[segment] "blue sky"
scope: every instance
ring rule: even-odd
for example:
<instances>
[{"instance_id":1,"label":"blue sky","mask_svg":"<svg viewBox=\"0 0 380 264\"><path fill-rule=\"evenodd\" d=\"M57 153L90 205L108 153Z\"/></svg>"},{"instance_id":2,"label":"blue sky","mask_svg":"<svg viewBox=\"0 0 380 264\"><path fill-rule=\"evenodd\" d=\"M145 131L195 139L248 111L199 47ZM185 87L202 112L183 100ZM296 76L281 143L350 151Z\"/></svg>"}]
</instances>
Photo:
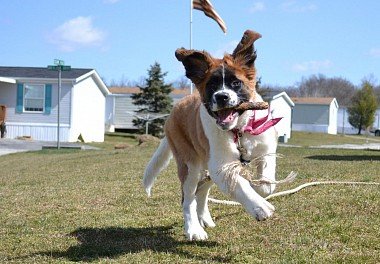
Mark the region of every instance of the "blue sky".
<instances>
[{"instance_id":1,"label":"blue sky","mask_svg":"<svg viewBox=\"0 0 380 264\"><path fill-rule=\"evenodd\" d=\"M184 75L183 65L174 58L174 51L180 47L189 48L189 34L190 0L86 0L76 1L70 0L60 1L42 0L36 1L14 0L1 0L0 33L0 66L33 66L44 67L52 63L55 58L63 59L67 65L78 68L95 68L106 81L125 79L136 81L147 75L147 69L156 61L160 63L163 71L168 72L166 82L172 82ZM231 52L246 29L253 29L264 36L256 42L258 57L256 65L263 83L283 86L294 85L304 77L320 73L330 77L343 77L357 85L365 77L372 75L379 81L380 74L380 0L355 1L351 0L275 0L271 1L233 0L210 0L226 24L228 31L225 36L216 23L199 11L193 10L193 48L206 50L215 56L222 56L223 52Z\"/></svg>"}]
</instances>

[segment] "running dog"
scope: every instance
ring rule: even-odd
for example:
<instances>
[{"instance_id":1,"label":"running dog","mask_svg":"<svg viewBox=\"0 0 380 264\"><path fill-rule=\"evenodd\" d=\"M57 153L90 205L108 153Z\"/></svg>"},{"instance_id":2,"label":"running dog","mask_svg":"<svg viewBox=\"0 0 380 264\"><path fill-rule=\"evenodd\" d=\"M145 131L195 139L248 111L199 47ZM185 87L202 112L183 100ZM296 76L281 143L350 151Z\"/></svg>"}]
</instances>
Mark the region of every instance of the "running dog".
<instances>
[{"instance_id":1,"label":"running dog","mask_svg":"<svg viewBox=\"0 0 380 264\"><path fill-rule=\"evenodd\" d=\"M145 189L150 197L153 184L158 175L169 163L170 159L174 156L177 164L178 174L182 187L184 226L186 237L190 240L204 240L208 238L204 228L216 226L208 208L208 197L211 186L214 182L221 190L243 205L246 211L258 220L265 220L274 213L275 207L263 198L274 191L275 184L269 183L258 186L251 186L249 181L239 174L232 179L226 171L226 165L237 161L248 162L258 158L257 167L257 178L275 182L276 155L267 155L276 153L277 143L277 134L273 126L278 120L270 119L270 110L249 110L245 111L237 110L239 105L248 102L264 102L255 89L256 79L254 42L262 36L258 32L247 30L232 54L225 54L222 59L213 58L207 51L189 50L183 48L176 50L175 56L183 64L186 71L186 75L195 85L199 92L184 98L175 105L165 124L165 136L147 166L144 175L143 182ZM209 170L211 181L203 181L204 170Z\"/></svg>"}]
</instances>

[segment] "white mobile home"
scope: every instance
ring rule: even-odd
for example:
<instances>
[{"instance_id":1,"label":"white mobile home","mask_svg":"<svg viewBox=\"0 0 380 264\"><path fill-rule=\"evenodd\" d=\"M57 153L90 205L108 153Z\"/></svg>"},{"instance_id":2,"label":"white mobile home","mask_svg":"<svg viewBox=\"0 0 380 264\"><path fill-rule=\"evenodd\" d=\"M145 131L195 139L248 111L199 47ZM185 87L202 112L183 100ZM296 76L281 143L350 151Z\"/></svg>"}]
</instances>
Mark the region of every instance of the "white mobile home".
<instances>
[{"instance_id":1,"label":"white mobile home","mask_svg":"<svg viewBox=\"0 0 380 264\"><path fill-rule=\"evenodd\" d=\"M298 98L291 98L295 105L293 111L292 129L295 131L305 131L325 133L332 134L337 134L338 114L338 109L339 107L336 98L312 97L300 97Z\"/></svg>"},{"instance_id":2,"label":"white mobile home","mask_svg":"<svg viewBox=\"0 0 380 264\"><path fill-rule=\"evenodd\" d=\"M131 96L134 94L140 93L140 89L137 87L110 87L109 89L110 93L107 97L106 102L106 111L105 118L106 130L109 132L113 132L117 129L137 129L133 124L132 120L136 118L131 114L139 110L138 106L133 104ZM190 93L189 89L174 89L170 95L173 100L173 105L179 100Z\"/></svg>"},{"instance_id":3,"label":"white mobile home","mask_svg":"<svg viewBox=\"0 0 380 264\"><path fill-rule=\"evenodd\" d=\"M6 124L7 134L7 138L15 138L24 136L28 136L35 140L48 141L57 141L58 115L58 72L50 70L46 68L30 67L0 67L0 105L5 105L7 109ZM100 142L104 141L104 120L105 98L109 93L107 88L95 70L91 69L73 69L69 71L63 71L61 80L60 117L60 141L65 142L76 142L80 136L85 142Z\"/></svg>"}]
</instances>

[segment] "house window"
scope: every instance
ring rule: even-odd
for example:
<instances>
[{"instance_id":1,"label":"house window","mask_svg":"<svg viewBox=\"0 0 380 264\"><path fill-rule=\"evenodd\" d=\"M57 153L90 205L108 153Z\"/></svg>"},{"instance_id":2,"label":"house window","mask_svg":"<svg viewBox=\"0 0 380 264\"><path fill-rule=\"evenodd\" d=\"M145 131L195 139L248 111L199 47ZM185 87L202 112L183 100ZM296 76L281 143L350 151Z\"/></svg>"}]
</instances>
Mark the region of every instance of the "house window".
<instances>
[{"instance_id":1,"label":"house window","mask_svg":"<svg viewBox=\"0 0 380 264\"><path fill-rule=\"evenodd\" d=\"M24 111L29 112L43 112L44 110L45 89L45 85L33 84L25 84L24 87Z\"/></svg>"}]
</instances>

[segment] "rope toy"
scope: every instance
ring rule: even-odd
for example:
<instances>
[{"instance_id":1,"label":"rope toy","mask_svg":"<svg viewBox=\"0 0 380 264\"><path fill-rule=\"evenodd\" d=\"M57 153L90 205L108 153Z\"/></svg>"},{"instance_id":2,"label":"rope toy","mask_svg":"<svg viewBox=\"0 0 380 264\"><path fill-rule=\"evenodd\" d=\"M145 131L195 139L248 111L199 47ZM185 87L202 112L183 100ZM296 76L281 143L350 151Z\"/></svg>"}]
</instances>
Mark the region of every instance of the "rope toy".
<instances>
[{"instance_id":1,"label":"rope toy","mask_svg":"<svg viewBox=\"0 0 380 264\"><path fill-rule=\"evenodd\" d=\"M274 198L277 197L289 195L293 194L307 187L315 186L320 185L365 185L380 186L380 183L374 182L366 182L344 181L314 181L316 182L311 182L299 185L298 187L292 189L274 193L266 197L265 196L265 200L269 200ZM222 200L217 199L209 197L208 200L209 201L213 203L219 204L232 205L236 206L237 205L242 205L239 203L234 201Z\"/></svg>"},{"instance_id":2,"label":"rope toy","mask_svg":"<svg viewBox=\"0 0 380 264\"><path fill-rule=\"evenodd\" d=\"M296 177L298 173L291 171L285 179L277 181L272 180L263 178L257 179L256 180L254 176L251 171L247 169L248 165L243 165L240 161L236 161L229 164L224 165L218 172L219 175L222 172L226 173L224 177L226 183L229 187L229 191L231 194L236 186L236 179L239 175L248 180L251 186L258 186L266 184L283 184L292 182ZM296 193L305 188L313 186L324 185L359 185L380 186L380 183L376 182L369 182L347 181L315 181L302 184L295 188L271 194L264 198L267 200ZM217 199L209 197L208 201L218 204L233 205L242 205L239 203L234 201L222 200ZM203 181L207 181L211 180L207 170L206 173L206 178L200 182L199 186L202 186ZM255 164L263 158L262 156L252 160L251 164ZM282 156L278 154L265 154L268 155L275 155L280 158Z\"/></svg>"}]
</instances>

